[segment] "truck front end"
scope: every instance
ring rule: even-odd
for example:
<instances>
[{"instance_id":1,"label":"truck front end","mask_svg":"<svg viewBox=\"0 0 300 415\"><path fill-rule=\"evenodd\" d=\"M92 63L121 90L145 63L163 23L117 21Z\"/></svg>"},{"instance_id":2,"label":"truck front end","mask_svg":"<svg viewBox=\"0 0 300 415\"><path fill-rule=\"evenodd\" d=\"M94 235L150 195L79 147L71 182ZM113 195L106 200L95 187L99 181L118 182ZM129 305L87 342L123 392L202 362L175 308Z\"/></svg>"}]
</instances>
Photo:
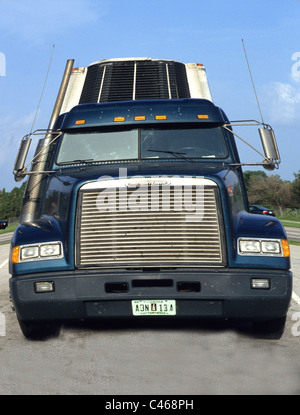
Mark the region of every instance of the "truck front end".
<instances>
[{"instance_id":1,"label":"truck front end","mask_svg":"<svg viewBox=\"0 0 300 415\"><path fill-rule=\"evenodd\" d=\"M63 321L109 318L207 318L250 321L258 331L274 339L282 335L292 292L292 280L289 249L285 232L279 220L273 217L248 213L247 197L235 142L225 114L210 101L203 99L174 99L170 100L132 101L78 105L58 118L55 128L57 138L49 145L49 162L37 216L32 220L20 224L12 240L10 267L11 276L10 283L11 297L24 335L30 339L57 333Z\"/></svg>"}]
</instances>

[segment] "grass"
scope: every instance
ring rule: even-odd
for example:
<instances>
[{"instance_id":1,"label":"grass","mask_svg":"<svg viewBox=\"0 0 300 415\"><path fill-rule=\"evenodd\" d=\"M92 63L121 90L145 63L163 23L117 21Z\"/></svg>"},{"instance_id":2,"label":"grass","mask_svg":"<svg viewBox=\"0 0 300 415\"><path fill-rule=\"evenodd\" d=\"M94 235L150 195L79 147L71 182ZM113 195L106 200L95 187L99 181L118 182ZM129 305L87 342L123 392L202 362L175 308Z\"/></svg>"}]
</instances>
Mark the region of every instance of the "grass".
<instances>
[{"instance_id":1,"label":"grass","mask_svg":"<svg viewBox=\"0 0 300 415\"><path fill-rule=\"evenodd\" d=\"M19 224L19 222L14 222L10 224L7 227L7 228L0 230L0 234L4 234L10 232L14 232L17 227Z\"/></svg>"},{"instance_id":2,"label":"grass","mask_svg":"<svg viewBox=\"0 0 300 415\"><path fill-rule=\"evenodd\" d=\"M280 220L283 225L284 226L291 227L300 228L300 213L298 208L297 212L295 209L285 209L285 210L282 216L281 216L279 211L275 211L276 215L276 217Z\"/></svg>"},{"instance_id":3,"label":"grass","mask_svg":"<svg viewBox=\"0 0 300 415\"><path fill-rule=\"evenodd\" d=\"M289 244L292 245L296 246L300 246L300 241L296 241L288 240Z\"/></svg>"},{"instance_id":4,"label":"grass","mask_svg":"<svg viewBox=\"0 0 300 415\"><path fill-rule=\"evenodd\" d=\"M300 221L296 221L284 220L280 218L278 218L281 222L283 226L290 227L300 228Z\"/></svg>"}]
</instances>

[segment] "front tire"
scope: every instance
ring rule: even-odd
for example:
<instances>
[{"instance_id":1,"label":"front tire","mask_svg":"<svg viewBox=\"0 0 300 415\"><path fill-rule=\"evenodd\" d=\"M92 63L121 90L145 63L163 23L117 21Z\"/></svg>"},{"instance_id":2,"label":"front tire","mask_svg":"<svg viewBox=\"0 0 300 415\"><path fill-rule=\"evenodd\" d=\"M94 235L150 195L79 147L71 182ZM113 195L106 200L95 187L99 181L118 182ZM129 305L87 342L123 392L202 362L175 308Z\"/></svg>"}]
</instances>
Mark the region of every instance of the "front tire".
<instances>
[{"instance_id":1,"label":"front tire","mask_svg":"<svg viewBox=\"0 0 300 415\"><path fill-rule=\"evenodd\" d=\"M23 321L19 319L18 320L21 330L23 334L27 339L36 341L40 340L46 340L50 338L58 337L60 335L61 327L61 323L57 322L53 322L45 321L47 322L33 321Z\"/></svg>"}]
</instances>

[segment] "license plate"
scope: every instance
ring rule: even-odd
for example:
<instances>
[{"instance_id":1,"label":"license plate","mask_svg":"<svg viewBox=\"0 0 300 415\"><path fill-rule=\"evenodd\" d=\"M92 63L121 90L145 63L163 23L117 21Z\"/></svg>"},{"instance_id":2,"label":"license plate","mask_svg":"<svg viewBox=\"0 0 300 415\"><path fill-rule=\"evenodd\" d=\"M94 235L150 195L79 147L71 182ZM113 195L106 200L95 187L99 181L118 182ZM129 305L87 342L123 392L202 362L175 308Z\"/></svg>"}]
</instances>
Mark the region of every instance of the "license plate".
<instances>
[{"instance_id":1,"label":"license plate","mask_svg":"<svg viewBox=\"0 0 300 415\"><path fill-rule=\"evenodd\" d=\"M132 300L132 309L133 315L138 316L151 316L158 315L163 316L176 315L176 300Z\"/></svg>"}]
</instances>

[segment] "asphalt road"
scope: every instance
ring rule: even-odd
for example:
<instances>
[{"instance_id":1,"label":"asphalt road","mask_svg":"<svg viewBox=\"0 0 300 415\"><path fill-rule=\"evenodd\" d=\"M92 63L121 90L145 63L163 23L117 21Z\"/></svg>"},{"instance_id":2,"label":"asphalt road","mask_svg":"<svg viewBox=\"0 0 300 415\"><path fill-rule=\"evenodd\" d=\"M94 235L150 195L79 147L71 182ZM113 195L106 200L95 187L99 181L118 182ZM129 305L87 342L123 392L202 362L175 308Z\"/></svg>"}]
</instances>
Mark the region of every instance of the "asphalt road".
<instances>
[{"instance_id":1,"label":"asphalt road","mask_svg":"<svg viewBox=\"0 0 300 415\"><path fill-rule=\"evenodd\" d=\"M76 324L64 326L61 337L43 342L34 342L26 340L19 329L15 314L11 309L8 294L8 279L7 260L9 245L1 245L0 250L0 355L1 362L0 379L0 394L43 395L51 394L128 395L147 395L166 394L181 395L222 394L300 394L300 247L292 246L292 263L294 274L294 295L288 316L286 330L281 340L259 340L252 337L250 325L228 325L213 323L192 323L188 321L177 325L158 324L136 324L90 325Z\"/></svg>"},{"instance_id":2,"label":"asphalt road","mask_svg":"<svg viewBox=\"0 0 300 415\"><path fill-rule=\"evenodd\" d=\"M0 233L0 244L11 242L10 241L13 235L13 232L9 232L5 233Z\"/></svg>"},{"instance_id":3,"label":"asphalt road","mask_svg":"<svg viewBox=\"0 0 300 415\"><path fill-rule=\"evenodd\" d=\"M286 227L285 228L288 238L289 239L295 241L300 241L300 228Z\"/></svg>"}]
</instances>

